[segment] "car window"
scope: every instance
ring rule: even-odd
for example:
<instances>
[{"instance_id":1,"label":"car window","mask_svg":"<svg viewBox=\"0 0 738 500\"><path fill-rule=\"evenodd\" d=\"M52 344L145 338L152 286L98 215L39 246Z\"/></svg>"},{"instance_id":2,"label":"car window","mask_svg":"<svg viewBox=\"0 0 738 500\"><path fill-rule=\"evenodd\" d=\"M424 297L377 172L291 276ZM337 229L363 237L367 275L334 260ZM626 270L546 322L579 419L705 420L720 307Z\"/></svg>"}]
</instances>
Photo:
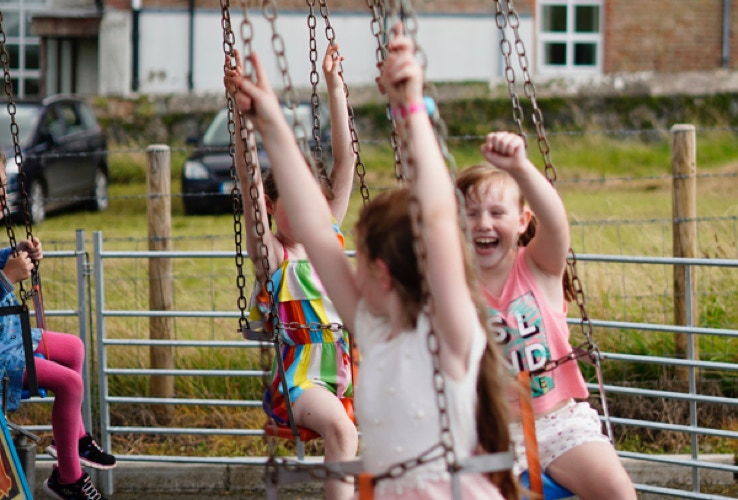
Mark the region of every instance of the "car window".
<instances>
[{"instance_id":1,"label":"car window","mask_svg":"<svg viewBox=\"0 0 738 500\"><path fill-rule=\"evenodd\" d=\"M87 104L83 103L79 103L78 112L79 110L79 116L81 120L81 123L85 131L96 130L98 129L97 121L93 112Z\"/></svg>"},{"instance_id":2,"label":"car window","mask_svg":"<svg viewBox=\"0 0 738 500\"><path fill-rule=\"evenodd\" d=\"M16 106L15 121L18 128L18 140L21 146L25 147L29 144L36 130L40 116L41 108L37 106L21 105ZM11 130L11 116L7 113L0 113L0 146L8 146L14 143Z\"/></svg>"},{"instance_id":3,"label":"car window","mask_svg":"<svg viewBox=\"0 0 738 500\"><path fill-rule=\"evenodd\" d=\"M230 143L230 139L228 127L228 114L227 109L221 109L213 119L203 135L202 140L202 145L209 147L227 147ZM298 121L303 127L297 127L296 134L300 138L306 133L308 137L312 137L313 123L313 114L311 104L300 103L296 108L296 113ZM288 123L292 127L294 119L291 110L283 105L282 110ZM329 118L326 112L321 108L321 128L329 127ZM259 138L257 134L257 142L261 142Z\"/></svg>"},{"instance_id":4,"label":"car window","mask_svg":"<svg viewBox=\"0 0 738 500\"><path fill-rule=\"evenodd\" d=\"M59 103L57 107L58 112L63 122L65 128L66 134L73 134L85 131L85 127L74 103L68 102L63 103Z\"/></svg>"},{"instance_id":5,"label":"car window","mask_svg":"<svg viewBox=\"0 0 738 500\"><path fill-rule=\"evenodd\" d=\"M225 109L218 112L209 125L203 135L202 140L202 145L210 147L228 146L230 143L230 136L228 128L228 113Z\"/></svg>"},{"instance_id":6,"label":"car window","mask_svg":"<svg viewBox=\"0 0 738 500\"><path fill-rule=\"evenodd\" d=\"M42 126L42 130L46 133L50 135L52 139L56 140L64 135L65 131L65 126L63 121L59 117L56 111L56 108L50 108L44 116Z\"/></svg>"}]
</instances>

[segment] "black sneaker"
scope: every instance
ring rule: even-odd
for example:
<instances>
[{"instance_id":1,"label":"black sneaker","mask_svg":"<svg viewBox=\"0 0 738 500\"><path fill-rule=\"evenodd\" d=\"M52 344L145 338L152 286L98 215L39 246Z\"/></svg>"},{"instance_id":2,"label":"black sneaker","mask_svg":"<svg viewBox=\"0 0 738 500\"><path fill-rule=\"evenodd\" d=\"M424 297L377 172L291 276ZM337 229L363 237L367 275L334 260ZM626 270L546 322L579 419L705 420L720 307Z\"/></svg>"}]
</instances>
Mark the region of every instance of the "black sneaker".
<instances>
[{"instance_id":1,"label":"black sneaker","mask_svg":"<svg viewBox=\"0 0 738 500\"><path fill-rule=\"evenodd\" d=\"M50 477L43 483L43 488L46 493L53 498L60 500L106 500L95 487L91 481L90 476L84 472L81 478L74 483L66 484L60 483L58 479L58 468L54 466Z\"/></svg>"},{"instance_id":2,"label":"black sneaker","mask_svg":"<svg viewBox=\"0 0 738 500\"><path fill-rule=\"evenodd\" d=\"M81 465L103 470L110 469L116 466L116 458L112 455L105 452L88 433L79 440L79 457ZM46 452L54 458L57 458L57 452L54 440L46 449Z\"/></svg>"}]
</instances>

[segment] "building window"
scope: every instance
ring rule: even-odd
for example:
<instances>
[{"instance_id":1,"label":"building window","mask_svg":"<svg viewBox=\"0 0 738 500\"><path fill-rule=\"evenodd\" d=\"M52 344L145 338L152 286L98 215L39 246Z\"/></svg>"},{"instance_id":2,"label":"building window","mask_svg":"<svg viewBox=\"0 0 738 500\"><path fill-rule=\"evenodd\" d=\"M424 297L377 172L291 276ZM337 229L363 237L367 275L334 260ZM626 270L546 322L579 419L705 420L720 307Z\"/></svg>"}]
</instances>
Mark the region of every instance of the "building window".
<instances>
[{"instance_id":1,"label":"building window","mask_svg":"<svg viewBox=\"0 0 738 500\"><path fill-rule=\"evenodd\" d=\"M0 10L3 16L2 26L6 36L6 51L8 55L11 80L13 87L14 97L23 98L40 96L40 38L32 36L30 30L32 14L45 9L45 1L33 0L0 0Z\"/></svg>"},{"instance_id":2,"label":"building window","mask_svg":"<svg viewBox=\"0 0 738 500\"><path fill-rule=\"evenodd\" d=\"M602 72L602 50L603 44L602 27L602 0L539 0L538 5L539 32L538 36L539 72L546 74L597 74Z\"/></svg>"}]
</instances>

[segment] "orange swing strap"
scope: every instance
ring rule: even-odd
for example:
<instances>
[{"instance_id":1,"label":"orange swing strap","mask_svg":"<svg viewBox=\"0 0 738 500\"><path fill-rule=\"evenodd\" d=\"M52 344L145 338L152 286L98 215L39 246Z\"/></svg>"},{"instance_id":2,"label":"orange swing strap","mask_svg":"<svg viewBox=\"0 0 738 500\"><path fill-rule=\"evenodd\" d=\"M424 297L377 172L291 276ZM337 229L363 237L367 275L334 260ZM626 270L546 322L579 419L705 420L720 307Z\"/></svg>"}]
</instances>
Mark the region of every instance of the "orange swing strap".
<instances>
[{"instance_id":1,"label":"orange swing strap","mask_svg":"<svg viewBox=\"0 0 738 500\"><path fill-rule=\"evenodd\" d=\"M358 500L374 500L374 478L372 474L367 472L360 472L357 477L357 482Z\"/></svg>"},{"instance_id":2,"label":"orange swing strap","mask_svg":"<svg viewBox=\"0 0 738 500\"><path fill-rule=\"evenodd\" d=\"M517 381L524 390L520 398L521 421L523 430L525 447L529 473L530 489L533 493L539 494L543 499L543 484L538 445L536 436L535 419L530 392L530 373L525 370L521 370L517 375Z\"/></svg>"}]
</instances>

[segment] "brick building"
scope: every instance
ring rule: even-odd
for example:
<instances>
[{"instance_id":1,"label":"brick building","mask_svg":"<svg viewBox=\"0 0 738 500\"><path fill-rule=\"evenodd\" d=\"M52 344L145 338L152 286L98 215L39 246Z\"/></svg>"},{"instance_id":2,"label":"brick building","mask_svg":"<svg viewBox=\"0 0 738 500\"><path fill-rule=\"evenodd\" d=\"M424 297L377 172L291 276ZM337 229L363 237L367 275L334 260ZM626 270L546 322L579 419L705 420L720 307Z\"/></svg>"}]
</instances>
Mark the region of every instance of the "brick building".
<instances>
[{"instance_id":1,"label":"brick building","mask_svg":"<svg viewBox=\"0 0 738 500\"><path fill-rule=\"evenodd\" d=\"M221 91L223 42L220 4L214 0L4 0L0 5L13 78L20 96L66 92L109 95L127 95L135 92L160 94ZM562 78L586 79L647 72L654 74L738 69L738 0L512 0L519 17L519 31L532 75L537 79ZM428 56L428 78L441 81L503 81L504 68L493 0L414 0L413 7L418 16L419 40ZM335 32L347 60L347 82L354 84L371 84L375 74L376 40L370 32L371 14L366 0L326 0ZM318 0L278 0L279 34L283 37L294 85L301 86L309 84L308 30L306 21L310 3L314 4L321 53L326 42ZM270 26L258 8L249 11L254 27L254 49L269 58L272 51ZM232 24L236 39L240 38L241 3L231 2ZM282 78L275 68L273 78Z\"/></svg>"}]
</instances>

